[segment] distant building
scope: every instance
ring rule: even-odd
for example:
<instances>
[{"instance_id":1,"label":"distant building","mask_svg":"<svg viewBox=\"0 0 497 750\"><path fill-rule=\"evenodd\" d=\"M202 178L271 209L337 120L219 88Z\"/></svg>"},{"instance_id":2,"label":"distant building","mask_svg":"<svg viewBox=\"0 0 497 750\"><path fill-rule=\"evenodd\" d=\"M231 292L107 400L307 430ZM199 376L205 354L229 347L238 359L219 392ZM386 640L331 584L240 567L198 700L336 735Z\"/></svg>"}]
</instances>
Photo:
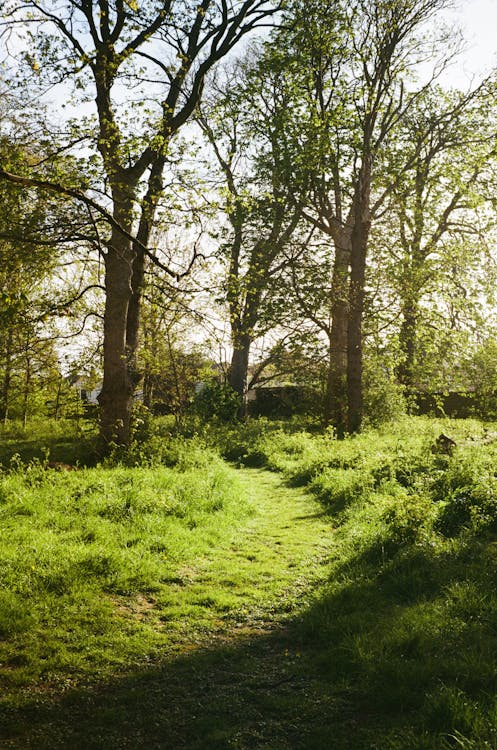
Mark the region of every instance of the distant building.
<instances>
[{"instance_id":1,"label":"distant building","mask_svg":"<svg viewBox=\"0 0 497 750\"><path fill-rule=\"evenodd\" d=\"M92 388L88 388L87 384L80 377L72 383L72 387L78 390L80 399L86 404L90 406L99 406L98 398L102 389L102 382L100 382ZM134 393L133 400L136 402L143 402L143 390L139 389Z\"/></svg>"}]
</instances>

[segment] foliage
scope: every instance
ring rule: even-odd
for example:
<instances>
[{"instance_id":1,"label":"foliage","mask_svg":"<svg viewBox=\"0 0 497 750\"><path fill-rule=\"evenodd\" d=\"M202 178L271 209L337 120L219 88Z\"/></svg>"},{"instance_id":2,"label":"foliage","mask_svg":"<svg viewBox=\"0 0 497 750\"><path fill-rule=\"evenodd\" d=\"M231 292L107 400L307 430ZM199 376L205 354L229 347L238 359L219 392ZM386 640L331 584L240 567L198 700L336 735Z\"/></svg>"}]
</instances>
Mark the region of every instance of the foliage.
<instances>
[{"instance_id":1,"label":"foliage","mask_svg":"<svg viewBox=\"0 0 497 750\"><path fill-rule=\"evenodd\" d=\"M206 378L213 377L213 363L206 356L201 346L184 346L183 341L188 341L188 333L193 321L185 310L188 303L187 291L178 286L175 291L151 282L142 305L141 324L141 336L137 357L137 366L142 378L143 404L155 414L174 414L179 421L183 418L194 399L196 386Z\"/></svg>"},{"instance_id":2,"label":"foliage","mask_svg":"<svg viewBox=\"0 0 497 750\"><path fill-rule=\"evenodd\" d=\"M478 403L480 417L488 419L495 419L497 415L497 340L490 335L486 340L475 349L471 355L467 355L462 365L463 372L469 386L474 390Z\"/></svg>"},{"instance_id":3,"label":"foliage","mask_svg":"<svg viewBox=\"0 0 497 750\"><path fill-rule=\"evenodd\" d=\"M0 199L5 209L0 218L0 420L4 421L9 418L26 420L33 416L76 416L80 405L67 373L67 363L62 367L62 346L75 330L81 335L85 326L85 284L79 275L94 234L92 223L85 212L79 210L70 202L63 204L47 191L35 186L29 191L21 191L19 186L0 179ZM30 118L42 117L42 110L33 111L23 102L10 102L11 111L0 94L0 159L4 168L21 174L38 163L39 177L53 176L52 168L45 159L48 146L38 131L33 134ZM72 156L60 157L60 166L68 180L78 178L78 164ZM69 246L73 257L72 271L56 270L59 265L64 267ZM49 148L56 148L55 138Z\"/></svg>"},{"instance_id":4,"label":"foliage","mask_svg":"<svg viewBox=\"0 0 497 750\"><path fill-rule=\"evenodd\" d=\"M364 364L364 408L366 423L373 426L378 426L384 423L388 423L405 415L406 411L406 403L402 386L397 382L392 366L388 366L389 355L384 351L374 351L370 349L366 352Z\"/></svg>"},{"instance_id":5,"label":"foliage","mask_svg":"<svg viewBox=\"0 0 497 750\"><path fill-rule=\"evenodd\" d=\"M193 405L194 411L200 415L203 420L218 419L225 422L232 422L236 420L241 400L240 395L233 390L230 385L222 383L215 379L212 379L204 384L197 394Z\"/></svg>"},{"instance_id":6,"label":"foliage","mask_svg":"<svg viewBox=\"0 0 497 750\"><path fill-rule=\"evenodd\" d=\"M97 248L105 266L103 286L106 298L103 332L104 372L100 401L102 448L117 440L122 445L129 443L133 392L138 378L136 360L141 306L147 263L160 268L172 285L189 272L198 253L196 248L182 273L170 256L160 258L148 246L154 241L164 190L163 180L175 135L182 129L202 97L206 76L219 60L231 52L244 35L260 25L279 8L269 0L231 0L227 3L207 2L199 6L186 2L162 8L153 1L127 4L117 2L98 7L85 2L63 3L54 8L50 1L28 2L21 6L8 2L4 9L5 34L22 39L11 83L33 99L55 89L65 98L71 90L70 104L78 111L78 117L60 119L58 111L45 131L48 146L52 129L57 135L44 160L51 166L51 180L40 180L36 162L25 176L3 170L1 177L26 189L42 186L54 195L68 197L85 207L96 230ZM60 156L84 143L78 154L81 167L75 185L61 167ZM79 116L81 106L91 105L88 115ZM169 208L174 201L173 190L167 192ZM134 91L133 97L122 97L131 85Z\"/></svg>"}]
</instances>

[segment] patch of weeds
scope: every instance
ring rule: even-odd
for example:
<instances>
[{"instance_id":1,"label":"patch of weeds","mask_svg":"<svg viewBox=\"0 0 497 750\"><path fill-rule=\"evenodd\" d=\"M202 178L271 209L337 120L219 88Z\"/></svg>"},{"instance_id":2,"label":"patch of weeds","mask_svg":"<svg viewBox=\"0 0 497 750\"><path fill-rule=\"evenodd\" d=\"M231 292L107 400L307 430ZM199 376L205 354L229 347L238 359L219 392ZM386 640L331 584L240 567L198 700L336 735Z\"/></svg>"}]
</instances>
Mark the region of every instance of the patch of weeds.
<instances>
[{"instance_id":1,"label":"patch of weeds","mask_svg":"<svg viewBox=\"0 0 497 750\"><path fill-rule=\"evenodd\" d=\"M431 523L435 514L432 500L425 496L398 492L392 499L390 507L385 510L381 517L387 528L386 539L398 549L413 544L429 537Z\"/></svg>"},{"instance_id":2,"label":"patch of weeds","mask_svg":"<svg viewBox=\"0 0 497 750\"><path fill-rule=\"evenodd\" d=\"M334 514L340 514L350 505L359 499L366 500L373 488L372 476L360 470L337 468L325 468L310 482L309 487L315 496Z\"/></svg>"},{"instance_id":3,"label":"patch of weeds","mask_svg":"<svg viewBox=\"0 0 497 750\"><path fill-rule=\"evenodd\" d=\"M474 483L451 490L450 494L440 504L437 518L434 527L445 536L450 537L456 536L464 529L471 529L476 532L480 532L484 530L497 531L497 478L493 476L484 478L479 477Z\"/></svg>"}]
</instances>

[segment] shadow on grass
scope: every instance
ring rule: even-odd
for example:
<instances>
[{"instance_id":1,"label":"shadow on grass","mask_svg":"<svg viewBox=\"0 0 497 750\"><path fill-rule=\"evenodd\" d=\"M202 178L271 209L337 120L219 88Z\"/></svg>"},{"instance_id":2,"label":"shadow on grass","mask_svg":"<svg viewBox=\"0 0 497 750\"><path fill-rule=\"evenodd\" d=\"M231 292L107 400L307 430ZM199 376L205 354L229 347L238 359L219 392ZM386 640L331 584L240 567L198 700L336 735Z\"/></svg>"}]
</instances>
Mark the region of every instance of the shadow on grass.
<instances>
[{"instance_id":1,"label":"shadow on grass","mask_svg":"<svg viewBox=\"0 0 497 750\"><path fill-rule=\"evenodd\" d=\"M52 437L44 435L38 439L21 439L9 440L4 438L0 440L0 467L8 468L14 456L18 456L20 462L25 463L35 460L55 462L72 466L89 467L95 466L98 461L97 446L97 440L94 435L86 436L76 436L72 438L60 437Z\"/></svg>"},{"instance_id":2,"label":"shadow on grass","mask_svg":"<svg viewBox=\"0 0 497 750\"><path fill-rule=\"evenodd\" d=\"M77 750L85 748L126 748L222 750L226 748L263 748L280 749L320 747L312 738L315 725L324 717L339 716L339 702L302 669L306 657L290 646L289 633L241 639L236 645L221 645L174 658L170 662L118 678L112 683L93 689L74 690L54 702L39 696L20 710L9 710L5 727L0 732L0 747Z\"/></svg>"},{"instance_id":3,"label":"shadow on grass","mask_svg":"<svg viewBox=\"0 0 497 750\"><path fill-rule=\"evenodd\" d=\"M387 557L374 546L335 571L334 578L309 607L283 627L261 633L256 628L244 627L238 637L213 636L207 645L116 678L106 685L70 690L56 699L38 689L23 707L4 711L0 740L1 748L36 748L40 750L79 750L140 748L182 750L210 750L264 748L268 750L371 750L375 748L430 750L453 747L496 748L497 632L496 564L488 552L490 540L469 540L441 556L423 547L403 547ZM465 736L471 744L459 745L449 737Z\"/></svg>"}]
</instances>

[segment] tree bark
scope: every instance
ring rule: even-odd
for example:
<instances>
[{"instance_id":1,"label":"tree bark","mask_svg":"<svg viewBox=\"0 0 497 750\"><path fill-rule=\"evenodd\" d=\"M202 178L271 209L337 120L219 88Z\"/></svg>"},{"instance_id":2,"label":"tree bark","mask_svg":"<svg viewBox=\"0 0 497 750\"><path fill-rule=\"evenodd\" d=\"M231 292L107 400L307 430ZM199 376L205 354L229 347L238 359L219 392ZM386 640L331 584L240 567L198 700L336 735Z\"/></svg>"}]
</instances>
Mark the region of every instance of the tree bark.
<instances>
[{"instance_id":1,"label":"tree bark","mask_svg":"<svg viewBox=\"0 0 497 750\"><path fill-rule=\"evenodd\" d=\"M401 360L397 369L397 375L398 381L408 389L412 389L414 385L414 373L416 346L417 320L417 303L412 299L404 301L403 308L403 318L399 334L399 341L401 353Z\"/></svg>"},{"instance_id":2,"label":"tree bark","mask_svg":"<svg viewBox=\"0 0 497 750\"><path fill-rule=\"evenodd\" d=\"M370 159L365 155L355 194L354 221L351 236L351 244L349 302L349 315L347 345L347 383L348 405L348 433L355 433L361 430L363 418L363 334L362 327L364 310L366 265L368 244L371 223L370 212L370 190L371 176Z\"/></svg>"},{"instance_id":3,"label":"tree bark","mask_svg":"<svg viewBox=\"0 0 497 750\"><path fill-rule=\"evenodd\" d=\"M4 373L2 385L2 389L0 399L0 421L6 423L8 416L10 387L12 372L12 356L13 334L13 327L9 326L6 339L5 358Z\"/></svg>"},{"instance_id":4,"label":"tree bark","mask_svg":"<svg viewBox=\"0 0 497 750\"><path fill-rule=\"evenodd\" d=\"M25 429L27 424L28 408L30 391L32 374L31 367L31 361L29 355L29 341L26 341L26 365L25 370L23 394L22 403L22 418L23 426Z\"/></svg>"},{"instance_id":5,"label":"tree bark","mask_svg":"<svg viewBox=\"0 0 497 750\"><path fill-rule=\"evenodd\" d=\"M139 384L142 376L137 365L136 356L139 340L139 335L142 295L145 271L145 257L142 249L138 248L133 259L131 277L130 281L131 287L126 323L126 352L129 371L129 376L134 388ZM147 241L142 244L146 245Z\"/></svg>"},{"instance_id":6,"label":"tree bark","mask_svg":"<svg viewBox=\"0 0 497 750\"><path fill-rule=\"evenodd\" d=\"M104 451L111 442L122 446L129 442L131 422L132 400L134 385L131 378L129 365L130 353L127 344L127 335L128 315L132 293L132 277L135 254L132 241L116 228L113 228L105 259L105 283L106 295L104 315L104 336L103 347L104 371L102 391L99 396L100 412L100 436ZM131 232L132 224L132 190L126 191L120 188L115 188L114 193L115 210L114 215L120 226L127 232Z\"/></svg>"},{"instance_id":7,"label":"tree bark","mask_svg":"<svg viewBox=\"0 0 497 750\"><path fill-rule=\"evenodd\" d=\"M156 157L152 166L148 182L148 188L143 203L134 251L131 280L131 292L126 325L126 345L130 379L135 389L141 379L141 374L138 369L136 359L139 337L141 308L142 296L146 266L146 260L143 248L148 246L152 229L154 222L158 203L162 189L162 177L165 165L165 157L161 155Z\"/></svg>"},{"instance_id":8,"label":"tree bark","mask_svg":"<svg viewBox=\"0 0 497 750\"><path fill-rule=\"evenodd\" d=\"M229 385L240 396L240 405L238 414L239 418L245 418L247 414L247 395L248 367L251 342L251 337L245 333L235 339L229 374Z\"/></svg>"},{"instance_id":9,"label":"tree bark","mask_svg":"<svg viewBox=\"0 0 497 750\"><path fill-rule=\"evenodd\" d=\"M59 414L61 398L62 386L62 376L59 376L57 382L57 387L55 400L54 405L54 419L57 420L59 419Z\"/></svg>"},{"instance_id":10,"label":"tree bark","mask_svg":"<svg viewBox=\"0 0 497 750\"><path fill-rule=\"evenodd\" d=\"M326 425L332 424L335 429L338 438L343 438L346 430L347 422L347 338L349 307L348 293L349 279L350 245L350 237L344 231L335 242L335 255L331 288L331 302L332 322L330 334L330 358L324 404L324 421Z\"/></svg>"}]
</instances>

